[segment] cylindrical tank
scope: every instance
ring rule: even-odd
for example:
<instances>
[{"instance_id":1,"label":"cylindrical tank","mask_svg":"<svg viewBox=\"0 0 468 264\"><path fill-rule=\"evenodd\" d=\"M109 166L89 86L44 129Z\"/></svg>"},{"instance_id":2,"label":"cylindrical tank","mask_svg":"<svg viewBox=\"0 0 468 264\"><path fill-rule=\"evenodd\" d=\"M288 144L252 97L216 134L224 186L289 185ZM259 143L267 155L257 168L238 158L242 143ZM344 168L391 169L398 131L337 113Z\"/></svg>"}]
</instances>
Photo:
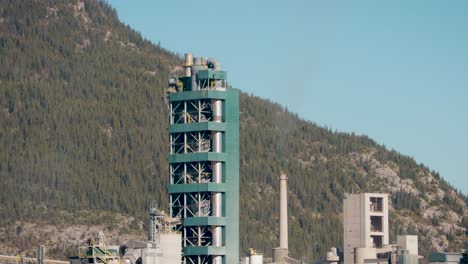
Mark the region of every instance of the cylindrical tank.
<instances>
[{"instance_id":1,"label":"cylindrical tank","mask_svg":"<svg viewBox=\"0 0 468 264\"><path fill-rule=\"evenodd\" d=\"M189 67L193 65L193 57L191 53L186 53L185 56L185 60L183 66L185 67Z\"/></svg>"},{"instance_id":2,"label":"cylindrical tank","mask_svg":"<svg viewBox=\"0 0 468 264\"><path fill-rule=\"evenodd\" d=\"M196 78L197 72L203 68L203 67L201 64L201 58L194 58L193 64L191 67L191 90L194 91L198 90L197 84L196 82Z\"/></svg>"},{"instance_id":3,"label":"cylindrical tank","mask_svg":"<svg viewBox=\"0 0 468 264\"><path fill-rule=\"evenodd\" d=\"M184 69L184 73L186 77L190 77L191 75L191 67L193 64L193 58L192 54L188 53L186 53L185 56L185 60L183 64Z\"/></svg>"},{"instance_id":4,"label":"cylindrical tank","mask_svg":"<svg viewBox=\"0 0 468 264\"><path fill-rule=\"evenodd\" d=\"M191 67L184 67L184 71L185 69L184 73L186 77L191 77Z\"/></svg>"}]
</instances>

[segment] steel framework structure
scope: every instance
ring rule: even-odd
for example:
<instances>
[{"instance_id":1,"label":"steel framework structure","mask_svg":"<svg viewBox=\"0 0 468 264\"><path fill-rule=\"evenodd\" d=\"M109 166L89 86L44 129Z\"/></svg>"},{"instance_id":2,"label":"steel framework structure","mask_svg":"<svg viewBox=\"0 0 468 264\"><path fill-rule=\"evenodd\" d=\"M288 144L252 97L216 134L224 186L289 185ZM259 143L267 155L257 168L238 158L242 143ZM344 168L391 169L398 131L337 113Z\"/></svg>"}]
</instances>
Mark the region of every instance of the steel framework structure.
<instances>
[{"instance_id":1,"label":"steel framework structure","mask_svg":"<svg viewBox=\"0 0 468 264\"><path fill-rule=\"evenodd\" d=\"M231 264L238 263L239 254L239 128L238 91L227 87L225 78L226 73L221 71L205 70L198 72L196 83L198 88L192 89L188 77L180 77L178 83L183 83L184 90L170 93L168 100L170 112L169 136L170 146L169 165L170 183L168 189L170 196L170 216L182 219L181 224L176 227L182 234L183 264L203 264L207 263L224 264Z\"/></svg>"}]
</instances>

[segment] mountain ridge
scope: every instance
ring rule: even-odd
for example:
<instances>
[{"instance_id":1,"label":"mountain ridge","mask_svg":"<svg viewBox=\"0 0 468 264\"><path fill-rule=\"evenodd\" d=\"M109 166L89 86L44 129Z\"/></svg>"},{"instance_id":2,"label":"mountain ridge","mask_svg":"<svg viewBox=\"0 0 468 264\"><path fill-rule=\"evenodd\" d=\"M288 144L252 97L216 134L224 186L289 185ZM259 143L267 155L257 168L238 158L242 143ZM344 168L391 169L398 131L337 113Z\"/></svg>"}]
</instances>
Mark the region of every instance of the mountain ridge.
<instances>
[{"instance_id":1,"label":"mountain ridge","mask_svg":"<svg viewBox=\"0 0 468 264\"><path fill-rule=\"evenodd\" d=\"M167 205L167 112L163 90L172 69L182 62L178 55L151 43L119 21L115 10L105 2L88 0L84 1L20 0L0 2L0 128L0 179L2 183L0 198L0 249L10 252L34 246L25 242L29 236L33 242L54 241L58 233L38 234L35 229L56 224L62 230L77 229L79 225L104 227L117 240L133 235L144 238L145 210L150 200L158 200L161 207ZM278 185L277 176L282 169L290 175L290 220L291 254L307 261L318 259L329 247L342 245L341 214L344 193L369 191L391 193L392 240L396 233L420 235L421 252L426 253L431 250L458 250L463 248L468 227L467 197L454 190L439 174L395 151L389 151L368 137L332 131L305 120L276 103L241 92L240 104L241 248L244 254L248 247L260 248L268 256L272 247L276 246ZM134 217L138 228L124 231L125 217ZM61 250L68 253L77 242L70 235L61 242L71 248ZM83 210L90 215L103 216L89 220ZM57 249L56 256L64 258Z\"/></svg>"}]
</instances>

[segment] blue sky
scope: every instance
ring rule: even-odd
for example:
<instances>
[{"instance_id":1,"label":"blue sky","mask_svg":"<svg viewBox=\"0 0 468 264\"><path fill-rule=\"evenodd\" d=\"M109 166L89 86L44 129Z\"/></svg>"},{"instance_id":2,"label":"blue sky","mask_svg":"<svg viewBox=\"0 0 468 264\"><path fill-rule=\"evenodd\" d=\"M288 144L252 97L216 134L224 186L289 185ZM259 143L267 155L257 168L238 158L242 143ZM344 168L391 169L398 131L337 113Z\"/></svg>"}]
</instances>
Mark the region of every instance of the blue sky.
<instances>
[{"instance_id":1,"label":"blue sky","mask_svg":"<svg viewBox=\"0 0 468 264\"><path fill-rule=\"evenodd\" d=\"M188 52L201 56L218 58L228 73L230 84L246 92L279 102L306 119L337 130L368 135L378 142L409 156L437 171L454 186L468 195L468 1L457 0L447 1L418 0L410 1L336 1L332 0L276 1L201 1L108 0L116 8L120 19L141 33L146 38L180 54Z\"/></svg>"}]
</instances>

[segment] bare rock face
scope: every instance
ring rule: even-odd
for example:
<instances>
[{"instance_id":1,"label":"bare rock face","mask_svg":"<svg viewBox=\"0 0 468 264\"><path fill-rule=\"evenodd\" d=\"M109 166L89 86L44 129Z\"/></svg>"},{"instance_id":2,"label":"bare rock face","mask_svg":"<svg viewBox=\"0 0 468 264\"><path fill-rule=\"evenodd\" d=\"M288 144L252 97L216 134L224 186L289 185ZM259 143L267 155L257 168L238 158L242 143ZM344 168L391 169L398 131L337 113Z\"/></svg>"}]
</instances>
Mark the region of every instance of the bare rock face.
<instances>
[{"instance_id":1,"label":"bare rock face","mask_svg":"<svg viewBox=\"0 0 468 264\"><path fill-rule=\"evenodd\" d=\"M375 152L371 152L365 153L351 153L350 158L351 162L355 165L365 164L367 168L366 175L369 179L374 179L374 188L380 192L385 192L395 196L396 193L401 192L411 195L418 203L420 207L415 210L410 210L403 208L399 208L391 207L395 217L393 222L395 227L400 227L403 233L418 234L421 241L430 241L432 249L436 251L459 250L463 250L464 236L467 231L467 227L462 224L463 219L468 217L468 208L466 203L461 199L457 193L452 190L445 190L440 187L439 180L434 177L431 172L421 169L416 173L414 179L401 178L398 166L391 162L382 162L376 159ZM452 206L447 206L447 201L450 201Z\"/></svg>"},{"instance_id":2,"label":"bare rock face","mask_svg":"<svg viewBox=\"0 0 468 264\"><path fill-rule=\"evenodd\" d=\"M129 238L144 238L145 203L150 199L155 199L167 206L166 186L168 177L167 154L167 108L164 101L165 78L182 70L178 55L148 41L118 20L116 12L104 1L90 0L46 1L14 1L0 8L0 47L2 51L0 74L7 77L0 80L0 254L14 254L25 249L32 255L38 243L48 246L47 257L64 259L75 252L77 243L98 231L103 231L112 243L119 243ZM388 150L366 137L332 131L301 119L278 104L241 93L240 104L240 178L241 248L258 247L268 256L277 241L277 182L273 176L285 169L290 176L289 213L291 254L299 257L305 262L311 262L324 255L330 246L342 247L342 200L345 192L383 192L391 195L391 240L396 240L396 234L418 234L422 254L432 251L457 251L463 247L468 226L467 198L457 192L438 175L410 158Z\"/></svg>"},{"instance_id":3,"label":"bare rock face","mask_svg":"<svg viewBox=\"0 0 468 264\"><path fill-rule=\"evenodd\" d=\"M369 168L366 174L370 177L374 177L380 180L382 184L380 190L386 192L391 193L399 191L403 191L411 194L416 196L420 194L419 190L415 187L412 179L401 179L398 173L399 169L397 165L391 162L387 163L382 163L374 157L375 152L370 152L368 153L351 153L350 156L351 160L355 165L358 162L367 164Z\"/></svg>"},{"instance_id":4,"label":"bare rock face","mask_svg":"<svg viewBox=\"0 0 468 264\"><path fill-rule=\"evenodd\" d=\"M8 255L15 255L19 249L26 252L27 255L33 256L35 249L38 244L44 245L47 249L47 257L51 258L67 260L63 252L70 254L77 254L77 246L85 243L87 239L95 237L97 233L102 232L104 233L109 244L114 245L119 245L131 239L146 239L146 233L143 227L143 222L131 216L118 213L114 213L102 211L92 211L84 210L79 212L71 213L64 211L54 211L55 216L53 222L43 221L32 221L22 222L18 221L11 225L0 228L0 237L5 239L0 245L0 253ZM12 237L16 237L16 239L8 239ZM70 221L73 217L74 221Z\"/></svg>"}]
</instances>

